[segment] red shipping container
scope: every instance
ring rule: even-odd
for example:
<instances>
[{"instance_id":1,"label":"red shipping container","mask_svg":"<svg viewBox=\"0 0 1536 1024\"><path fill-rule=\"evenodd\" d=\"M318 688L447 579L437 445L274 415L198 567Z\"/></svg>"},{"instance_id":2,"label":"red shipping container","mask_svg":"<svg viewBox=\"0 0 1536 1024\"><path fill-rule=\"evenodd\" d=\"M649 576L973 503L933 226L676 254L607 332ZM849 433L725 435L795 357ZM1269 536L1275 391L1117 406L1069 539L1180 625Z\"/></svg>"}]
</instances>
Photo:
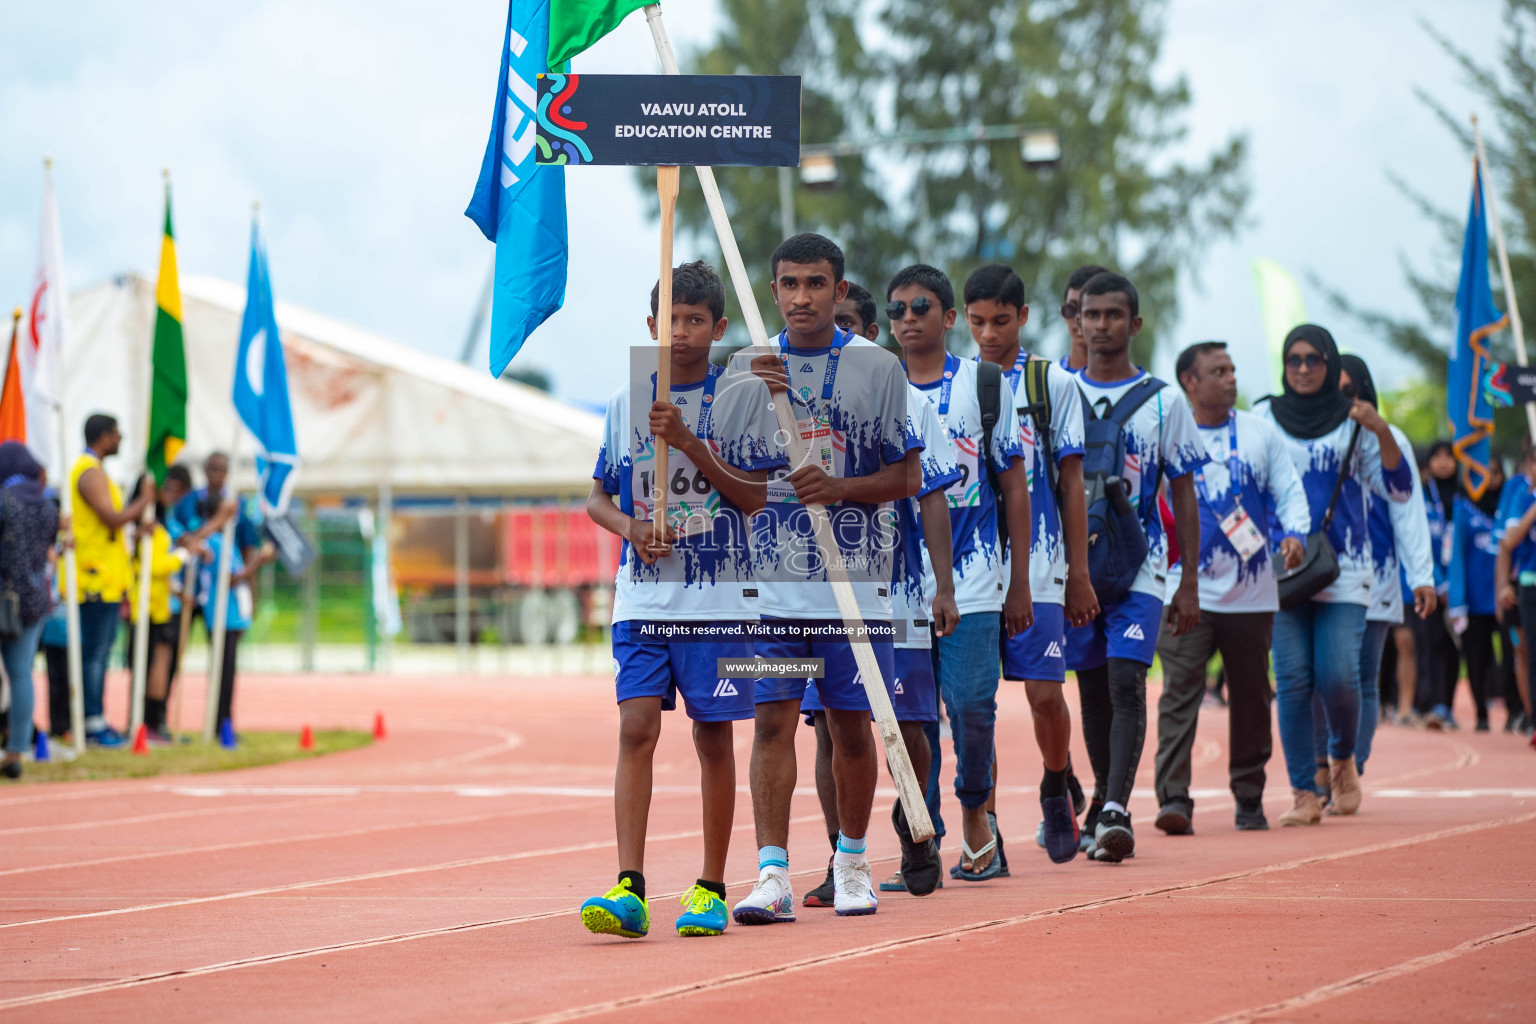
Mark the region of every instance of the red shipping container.
<instances>
[{"instance_id":1,"label":"red shipping container","mask_svg":"<svg viewBox=\"0 0 1536 1024\"><path fill-rule=\"evenodd\" d=\"M514 507L505 513L506 582L516 586L546 589L562 589L595 584L611 584L617 570L620 547L619 539L593 523L582 508L563 508L557 505Z\"/></svg>"}]
</instances>

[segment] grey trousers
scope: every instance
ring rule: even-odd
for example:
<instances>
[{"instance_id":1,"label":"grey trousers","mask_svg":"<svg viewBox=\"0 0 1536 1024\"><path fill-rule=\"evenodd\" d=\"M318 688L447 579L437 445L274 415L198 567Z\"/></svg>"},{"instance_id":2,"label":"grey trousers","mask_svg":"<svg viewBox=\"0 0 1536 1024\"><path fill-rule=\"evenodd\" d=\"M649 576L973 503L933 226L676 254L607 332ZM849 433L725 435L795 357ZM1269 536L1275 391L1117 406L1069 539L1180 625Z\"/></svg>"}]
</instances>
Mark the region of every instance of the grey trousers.
<instances>
[{"instance_id":1,"label":"grey trousers","mask_svg":"<svg viewBox=\"0 0 1536 1024\"><path fill-rule=\"evenodd\" d=\"M1165 679L1158 709L1158 747L1155 762L1155 788L1159 806L1180 805L1192 813L1195 803L1189 793L1192 753L1200 707L1205 693L1207 662L1219 650L1225 667L1229 718L1229 770L1231 791L1238 800L1262 797L1266 779L1265 767L1272 754L1269 663L1274 613L1225 613L1202 609L1199 625L1181 637L1173 637L1168 630L1166 610L1157 648Z\"/></svg>"}]
</instances>

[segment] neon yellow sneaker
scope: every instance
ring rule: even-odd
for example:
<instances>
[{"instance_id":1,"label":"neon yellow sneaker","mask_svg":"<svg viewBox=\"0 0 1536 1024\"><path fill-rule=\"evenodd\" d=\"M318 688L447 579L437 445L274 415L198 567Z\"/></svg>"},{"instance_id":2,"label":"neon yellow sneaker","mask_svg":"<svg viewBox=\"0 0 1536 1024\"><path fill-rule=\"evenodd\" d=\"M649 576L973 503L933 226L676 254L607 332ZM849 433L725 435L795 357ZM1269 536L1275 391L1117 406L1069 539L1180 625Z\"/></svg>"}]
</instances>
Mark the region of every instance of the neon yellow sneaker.
<instances>
[{"instance_id":1,"label":"neon yellow sneaker","mask_svg":"<svg viewBox=\"0 0 1536 1024\"><path fill-rule=\"evenodd\" d=\"M676 925L678 934L685 937L700 936L717 936L722 934L729 920L727 904L719 896L702 886L696 884L682 895L680 902L685 911L678 919Z\"/></svg>"},{"instance_id":2,"label":"neon yellow sneaker","mask_svg":"<svg viewBox=\"0 0 1536 1024\"><path fill-rule=\"evenodd\" d=\"M590 932L634 938L644 937L649 931L649 914L647 902L631 891L629 881L625 879L608 891L605 896L588 899L581 907L582 922Z\"/></svg>"}]
</instances>

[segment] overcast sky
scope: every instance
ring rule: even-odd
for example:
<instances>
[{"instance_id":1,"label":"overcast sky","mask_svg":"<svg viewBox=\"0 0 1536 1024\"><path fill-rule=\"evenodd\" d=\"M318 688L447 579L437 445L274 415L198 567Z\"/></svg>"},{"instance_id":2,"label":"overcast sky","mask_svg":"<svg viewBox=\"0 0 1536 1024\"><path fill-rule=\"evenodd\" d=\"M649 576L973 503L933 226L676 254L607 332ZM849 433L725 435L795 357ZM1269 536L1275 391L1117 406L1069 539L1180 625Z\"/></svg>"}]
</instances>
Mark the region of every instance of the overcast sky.
<instances>
[{"instance_id":1,"label":"overcast sky","mask_svg":"<svg viewBox=\"0 0 1536 1024\"><path fill-rule=\"evenodd\" d=\"M250 202L261 199L276 296L434 353L456 359L491 257L491 247L463 215L489 131L506 0L252 0L236 5L170 0L6 0L0 7L0 36L9 42L0 74L0 303L23 302L36 269L43 154L54 156L68 273L74 289L129 269L152 275L158 258L161 168L172 168L181 272L245 280ZM1419 85L1457 111L1471 111L1474 98L1418 21L1425 18L1483 61L1495 58L1500 29L1498 0L1293 1L1285 4L1173 0L1160 74L1186 73L1193 91L1189 151L1204 152L1238 129L1251 137L1251 224L1235 242L1211 249L1198 283L1186 282L1177 343L1215 337L1233 341L1245 394L1267 391L1250 261L1262 255L1290 267L1301 282L1312 318L1334 326L1341 344L1367 356L1387 389L1412 367L1333 314L1305 277L1316 272L1368 306L1413 308L1398 265L1400 255L1430 267L1434 232L1386 180L1391 170L1451 210L1466 208L1470 162L1412 93ZM601 402L625 377L624 344L639 342L655 267L655 232L627 168L568 171L571 259L566 307L534 335L518 360L549 370L561 397ZM643 19L637 15L578 62L578 71L647 72L658 70ZM667 5L669 27L681 50L707 41L717 20L710 0L674 0Z\"/></svg>"}]
</instances>

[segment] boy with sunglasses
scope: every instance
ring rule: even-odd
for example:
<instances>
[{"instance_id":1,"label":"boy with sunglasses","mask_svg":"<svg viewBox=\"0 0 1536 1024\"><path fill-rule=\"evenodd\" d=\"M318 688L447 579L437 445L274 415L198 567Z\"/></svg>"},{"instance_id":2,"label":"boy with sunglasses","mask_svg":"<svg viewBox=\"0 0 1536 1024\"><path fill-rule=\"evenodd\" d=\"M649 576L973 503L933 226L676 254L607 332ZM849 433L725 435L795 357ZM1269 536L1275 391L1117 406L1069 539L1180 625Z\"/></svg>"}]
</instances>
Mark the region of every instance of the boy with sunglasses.
<instances>
[{"instance_id":1,"label":"boy with sunglasses","mask_svg":"<svg viewBox=\"0 0 1536 1024\"><path fill-rule=\"evenodd\" d=\"M1081 370L1088 362L1087 347L1079 318L1079 312L1082 287L1086 282L1099 274L1108 272L1105 268L1095 265L1083 265L1075 269L1069 277L1063 293L1063 300L1059 312L1069 331L1069 351L1058 363L1062 368L1073 371Z\"/></svg>"},{"instance_id":2,"label":"boy with sunglasses","mask_svg":"<svg viewBox=\"0 0 1536 1024\"><path fill-rule=\"evenodd\" d=\"M967 325L979 351L977 358L1001 366L1016 407L1030 495L1030 592L1033 599L1034 627L1002 640L1003 678L1024 681L1045 771L1039 788L1042 813L1040 841L1054 862L1063 864L1077 856L1080 837L1076 819L1086 801L1070 767L1071 716L1064 698L1066 625L1080 626L1092 621L1100 609L1088 575L1086 506L1082 469L1084 432L1081 396L1071 374L1054 363L1028 355L1020 346L1020 331L1029 318L1024 283L1011 267L995 264L974 271L964 285L964 307ZM1031 395L1031 380L1045 384L1044 394Z\"/></svg>"},{"instance_id":3,"label":"boy with sunglasses","mask_svg":"<svg viewBox=\"0 0 1536 1024\"><path fill-rule=\"evenodd\" d=\"M937 641L939 686L948 710L957 762L956 795L963 809L962 857L956 879L981 882L998 876L1003 868L986 808L991 792L998 678L999 612L1009 637L1029 629L1033 621L1029 571L1030 501L1016 416L1000 415L992 432L990 450L982 451L985 433L977 387L977 364L948 353L944 338L956 319L953 289L946 275L929 265L917 264L899 271L887 288L887 315L904 354L908 380L936 410L960 462L961 478L946 489L950 515L956 602L960 618L954 633ZM1006 515L1007 533L1013 546L1009 577L1005 579L999 515ZM989 467L998 476L1005 501L1001 511L986 478ZM1013 394L1005 381L1000 388L1000 410L1013 410Z\"/></svg>"}]
</instances>

